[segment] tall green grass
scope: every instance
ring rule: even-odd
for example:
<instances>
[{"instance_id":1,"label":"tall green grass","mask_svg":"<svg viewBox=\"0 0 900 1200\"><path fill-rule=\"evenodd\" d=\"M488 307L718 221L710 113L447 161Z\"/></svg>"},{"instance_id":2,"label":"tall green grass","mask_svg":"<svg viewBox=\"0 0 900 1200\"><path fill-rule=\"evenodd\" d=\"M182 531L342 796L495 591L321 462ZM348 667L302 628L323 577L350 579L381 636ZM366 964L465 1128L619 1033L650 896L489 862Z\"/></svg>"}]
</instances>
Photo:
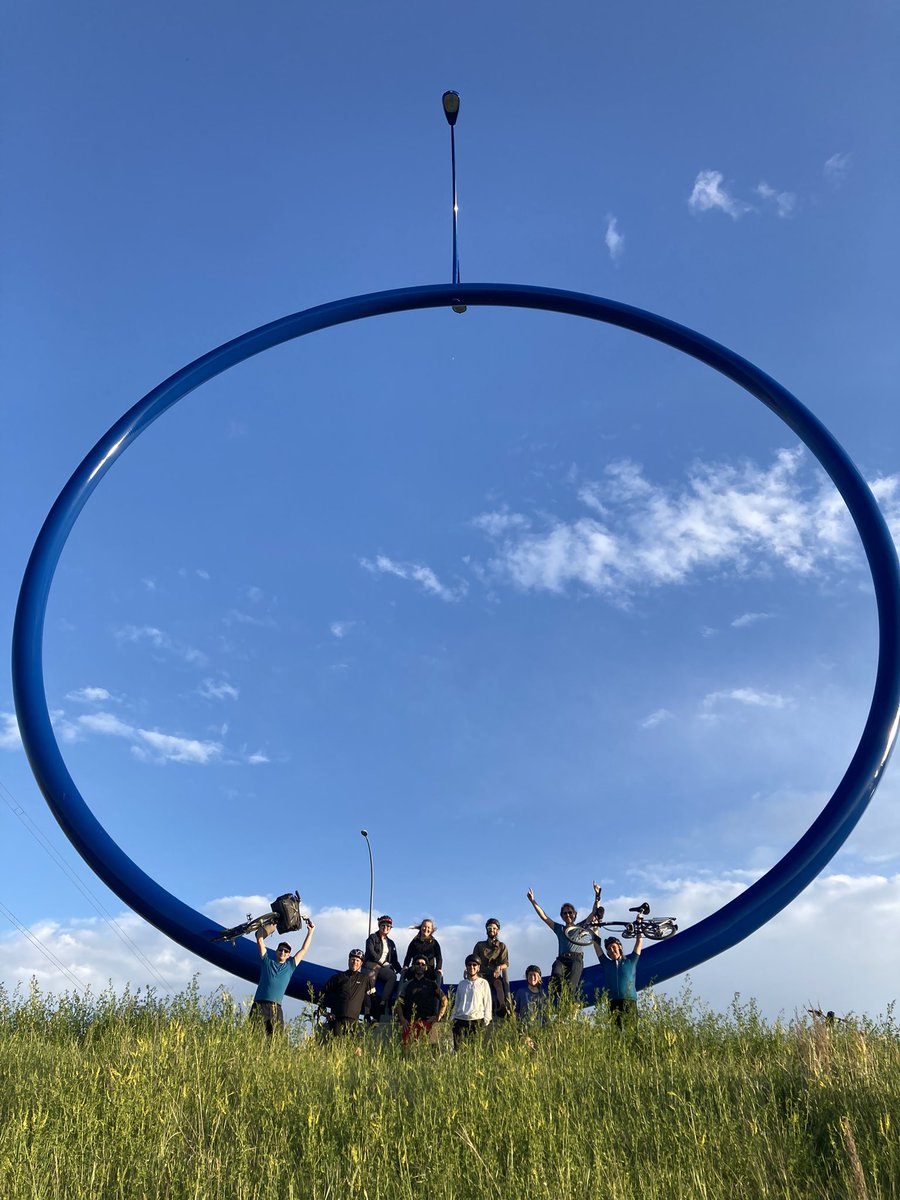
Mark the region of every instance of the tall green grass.
<instances>
[{"instance_id":1,"label":"tall green grass","mask_svg":"<svg viewBox=\"0 0 900 1200\"><path fill-rule=\"evenodd\" d=\"M751 1005L736 1004L723 1016L701 1009L686 995L676 1004L642 996L642 1015L635 1031L618 1031L600 1010L590 1019L560 1019L533 1033L533 1050L516 1027L499 1028L481 1045L466 1045L456 1054L419 1045L406 1054L395 1042L364 1039L321 1046L298 1026L269 1044L226 994L203 1000L195 987L169 1001L148 992L87 998L0 993L0 1195L8 1200L159 1197L237 1200L350 1197L384 1200L505 1197L669 1200L715 1197L870 1198L900 1196L900 1031L892 1018L827 1026L767 1024Z\"/></svg>"}]
</instances>

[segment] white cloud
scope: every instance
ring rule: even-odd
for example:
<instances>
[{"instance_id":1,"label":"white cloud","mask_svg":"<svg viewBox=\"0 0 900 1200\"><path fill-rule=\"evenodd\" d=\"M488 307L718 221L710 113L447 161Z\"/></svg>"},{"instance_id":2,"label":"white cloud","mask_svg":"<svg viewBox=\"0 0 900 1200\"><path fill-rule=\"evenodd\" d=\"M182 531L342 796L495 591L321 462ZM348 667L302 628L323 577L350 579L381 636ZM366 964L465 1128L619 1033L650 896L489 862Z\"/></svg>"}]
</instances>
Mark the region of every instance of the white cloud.
<instances>
[{"instance_id":1,"label":"white cloud","mask_svg":"<svg viewBox=\"0 0 900 1200\"><path fill-rule=\"evenodd\" d=\"M799 575L810 575L827 567L847 569L863 563L857 538L843 501L828 480L820 478L814 485L802 471L804 452L800 449L779 451L768 469L747 462L737 467L699 462L690 469L686 483L666 489L647 480L640 466L629 461L611 463L601 480L581 486L578 496L592 514L565 520L544 516L538 529L518 513L514 523L506 511L483 514L473 523L497 545L497 555L490 562L491 571L520 588L562 593L573 584L621 602L635 589L681 583L701 570L729 568L742 575L774 562ZM900 533L900 477L877 479L872 487L895 537Z\"/></svg>"},{"instance_id":2,"label":"white cloud","mask_svg":"<svg viewBox=\"0 0 900 1200\"><path fill-rule=\"evenodd\" d=\"M648 715L645 719L640 722L641 729L651 729L673 718L673 714L668 709L660 708Z\"/></svg>"},{"instance_id":3,"label":"white cloud","mask_svg":"<svg viewBox=\"0 0 900 1200\"><path fill-rule=\"evenodd\" d=\"M827 159L823 167L823 174L827 183L834 187L840 186L846 178L850 169L852 156L848 153L836 153Z\"/></svg>"},{"instance_id":4,"label":"white cloud","mask_svg":"<svg viewBox=\"0 0 900 1200\"><path fill-rule=\"evenodd\" d=\"M625 246L625 239L618 229L617 218L612 215L608 215L605 236L604 240L611 258L613 262L617 262L624 252Z\"/></svg>"},{"instance_id":5,"label":"white cloud","mask_svg":"<svg viewBox=\"0 0 900 1200\"><path fill-rule=\"evenodd\" d=\"M723 704L735 703L751 707L782 709L792 706L792 700L778 693L772 693L746 687L716 691L708 694L702 700L702 709L704 713L713 714L722 708Z\"/></svg>"},{"instance_id":6,"label":"white cloud","mask_svg":"<svg viewBox=\"0 0 900 1200\"><path fill-rule=\"evenodd\" d=\"M221 760L224 749L220 743L183 737L140 728L127 723L111 713L101 712L79 716L77 724L81 729L99 735L120 737L132 743L132 753L142 761L189 763L205 765Z\"/></svg>"},{"instance_id":7,"label":"white cloud","mask_svg":"<svg viewBox=\"0 0 900 1200\"><path fill-rule=\"evenodd\" d=\"M785 218L791 216L796 208L797 198L795 194L790 192L779 192L765 182L761 182L755 189L756 194L760 196L765 202L773 206L779 218Z\"/></svg>"},{"instance_id":8,"label":"white cloud","mask_svg":"<svg viewBox=\"0 0 900 1200\"><path fill-rule=\"evenodd\" d=\"M239 689L226 681L216 681L207 677L197 690L201 696L207 699L228 699L237 700L239 696Z\"/></svg>"},{"instance_id":9,"label":"white cloud","mask_svg":"<svg viewBox=\"0 0 900 1200\"><path fill-rule=\"evenodd\" d=\"M768 613L751 612L747 612L738 616L731 621L732 628L743 628L759 622L771 619L772 614Z\"/></svg>"},{"instance_id":10,"label":"white cloud","mask_svg":"<svg viewBox=\"0 0 900 1200\"><path fill-rule=\"evenodd\" d=\"M149 591L157 591L157 582L151 577L146 577L142 579L143 586Z\"/></svg>"},{"instance_id":11,"label":"white cloud","mask_svg":"<svg viewBox=\"0 0 900 1200\"><path fill-rule=\"evenodd\" d=\"M207 656L202 652L192 647L179 643L167 633L153 626L139 626L128 625L116 631L115 638L119 643L140 644L148 644L154 648L181 659L190 665L202 667L207 664Z\"/></svg>"},{"instance_id":12,"label":"white cloud","mask_svg":"<svg viewBox=\"0 0 900 1200\"><path fill-rule=\"evenodd\" d=\"M699 212L718 210L726 213L736 220L750 210L750 206L730 195L723 185L723 176L721 172L709 170L701 170L695 180L688 204L692 211Z\"/></svg>"},{"instance_id":13,"label":"white cloud","mask_svg":"<svg viewBox=\"0 0 900 1200\"><path fill-rule=\"evenodd\" d=\"M0 712L0 748L8 750L17 750L22 748L22 744L16 716L14 713Z\"/></svg>"},{"instance_id":14,"label":"white cloud","mask_svg":"<svg viewBox=\"0 0 900 1200\"><path fill-rule=\"evenodd\" d=\"M463 581L454 588L444 585L431 568L423 564L397 562L384 555L379 555L373 560L366 558L360 559L360 565L369 572L375 574L387 574L416 583L424 593L437 597L446 602L456 602L467 593L467 585Z\"/></svg>"},{"instance_id":15,"label":"white cloud","mask_svg":"<svg viewBox=\"0 0 900 1200\"><path fill-rule=\"evenodd\" d=\"M330 624L329 628L332 635L339 640L344 638L351 629L355 626L356 622L351 620L344 621L335 621Z\"/></svg>"},{"instance_id":16,"label":"white cloud","mask_svg":"<svg viewBox=\"0 0 900 1200\"><path fill-rule=\"evenodd\" d=\"M87 686L76 690L66 694L65 699L73 701L92 704L113 700L111 695L105 688L97 687Z\"/></svg>"}]
</instances>

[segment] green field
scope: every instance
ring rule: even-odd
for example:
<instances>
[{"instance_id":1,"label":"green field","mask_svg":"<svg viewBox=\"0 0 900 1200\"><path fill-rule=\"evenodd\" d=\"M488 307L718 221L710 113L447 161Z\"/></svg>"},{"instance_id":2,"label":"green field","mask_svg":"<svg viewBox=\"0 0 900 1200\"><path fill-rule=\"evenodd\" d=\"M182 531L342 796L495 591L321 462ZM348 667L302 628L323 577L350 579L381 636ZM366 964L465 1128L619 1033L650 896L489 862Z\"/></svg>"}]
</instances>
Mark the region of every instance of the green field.
<instances>
[{"instance_id":1,"label":"green field","mask_svg":"<svg viewBox=\"0 0 900 1200\"><path fill-rule=\"evenodd\" d=\"M512 1024L456 1054L422 1045L405 1054L391 1038L382 1043L366 1038L322 1046L297 1023L286 1038L267 1043L226 994L204 1000L194 988L170 1000L150 994L49 998L34 989L27 995L0 994L0 1195L5 1199L191 1197L230 1200L359 1197L378 1200L508 1197L670 1200L701 1197L753 1200L757 1197L900 1197L900 1029L891 1017L828 1026L763 1022L752 1005L735 1004L726 1016L703 1010L686 995L676 1003L642 995L642 1018L635 1032L616 1030L600 1010L591 1017L558 1019L533 1034L533 1049Z\"/></svg>"}]
</instances>

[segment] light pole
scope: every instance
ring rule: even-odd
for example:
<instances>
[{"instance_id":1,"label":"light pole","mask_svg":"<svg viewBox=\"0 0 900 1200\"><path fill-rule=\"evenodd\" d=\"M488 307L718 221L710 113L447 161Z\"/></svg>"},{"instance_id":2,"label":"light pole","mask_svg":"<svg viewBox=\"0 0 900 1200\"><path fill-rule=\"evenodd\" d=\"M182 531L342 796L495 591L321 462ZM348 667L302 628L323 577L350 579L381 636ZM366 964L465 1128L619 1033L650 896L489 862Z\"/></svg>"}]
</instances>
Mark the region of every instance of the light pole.
<instances>
[{"instance_id":1,"label":"light pole","mask_svg":"<svg viewBox=\"0 0 900 1200\"><path fill-rule=\"evenodd\" d=\"M369 856L370 870L370 889L368 919L368 934L371 935L372 931L373 906L374 886L374 867L372 849L366 828L359 831L366 841Z\"/></svg>"},{"instance_id":2,"label":"light pole","mask_svg":"<svg viewBox=\"0 0 900 1200\"><path fill-rule=\"evenodd\" d=\"M442 105L446 119L450 127L451 139L452 212L452 283L455 285L460 283L457 232L457 217L458 211L456 177L455 146L455 125L459 114L460 98L457 92L449 90L442 95ZM454 312L461 313L466 312L466 305L455 303L452 307Z\"/></svg>"}]
</instances>

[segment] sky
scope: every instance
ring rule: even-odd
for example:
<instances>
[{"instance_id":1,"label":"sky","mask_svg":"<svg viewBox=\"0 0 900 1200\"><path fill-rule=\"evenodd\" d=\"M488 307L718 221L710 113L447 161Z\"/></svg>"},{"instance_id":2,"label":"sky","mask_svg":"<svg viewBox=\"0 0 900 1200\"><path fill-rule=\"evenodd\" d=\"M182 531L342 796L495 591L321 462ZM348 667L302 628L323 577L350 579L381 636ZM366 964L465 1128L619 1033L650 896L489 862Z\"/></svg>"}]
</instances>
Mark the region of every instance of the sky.
<instances>
[{"instance_id":1,"label":"sky","mask_svg":"<svg viewBox=\"0 0 900 1200\"><path fill-rule=\"evenodd\" d=\"M367 933L370 830L376 905L400 930L432 917L453 979L489 915L499 917L516 978L531 960L549 970L555 944L524 898L529 886L552 914L567 899L586 910L597 878L611 918L642 900L687 928L747 887L791 847L831 796L854 750L869 707L877 646L872 584L839 496L796 437L757 402L709 369L636 335L557 314L476 308L392 315L314 334L240 365L180 402L121 457L90 500L65 549L50 597L45 643L46 693L66 762L96 817L138 865L190 905L229 925L295 886L318 924L310 959L339 969ZM810 407L852 456L900 536L897 388L898 7L883 0L732 7L709 2L424 4L161 2L147 8L100 1L6 6L0 77L3 416L0 629L8 645L23 566L50 505L83 456L124 411L181 366L242 332L317 303L451 278L449 137L440 95L456 88L460 271L464 281L546 285L623 300L697 329L753 361ZM0 681L0 981L49 989L199 985L253 993L151 929L88 871L45 807L20 745L8 671ZM880 1014L900 991L900 775L894 763L850 840L803 895L761 932L691 973L693 994L719 1010L739 991L772 1017L813 1006Z\"/></svg>"}]
</instances>

